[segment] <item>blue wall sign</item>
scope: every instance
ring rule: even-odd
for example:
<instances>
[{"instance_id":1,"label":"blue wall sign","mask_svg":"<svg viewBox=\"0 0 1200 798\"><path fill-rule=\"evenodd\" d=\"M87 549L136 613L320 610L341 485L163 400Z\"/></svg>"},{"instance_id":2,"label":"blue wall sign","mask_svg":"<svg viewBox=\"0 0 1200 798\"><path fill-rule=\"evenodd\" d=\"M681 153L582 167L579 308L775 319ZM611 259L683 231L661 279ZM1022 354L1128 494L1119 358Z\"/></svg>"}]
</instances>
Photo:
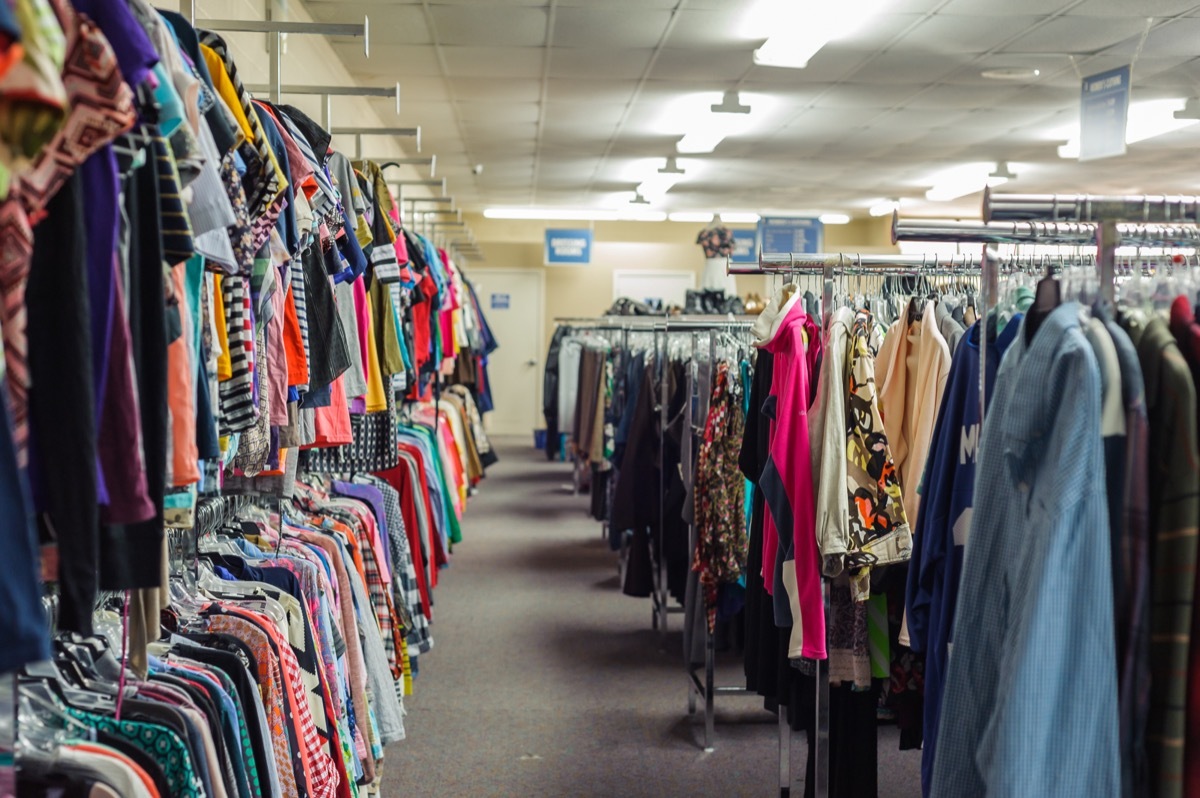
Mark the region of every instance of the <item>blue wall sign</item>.
<instances>
[{"instance_id":1,"label":"blue wall sign","mask_svg":"<svg viewBox=\"0 0 1200 798\"><path fill-rule=\"evenodd\" d=\"M1131 66L1125 66L1116 69L1086 77L1082 80L1080 124L1080 161L1094 160L1123 155L1126 151L1126 138L1131 86Z\"/></svg>"},{"instance_id":2,"label":"blue wall sign","mask_svg":"<svg viewBox=\"0 0 1200 798\"><path fill-rule=\"evenodd\" d=\"M730 262L744 264L758 264L758 235L756 230L742 229L731 229L734 243L734 249Z\"/></svg>"},{"instance_id":3,"label":"blue wall sign","mask_svg":"<svg viewBox=\"0 0 1200 798\"><path fill-rule=\"evenodd\" d=\"M823 244L823 224L816 218L786 217L765 217L759 220L758 229L759 245L763 254L809 254L821 252Z\"/></svg>"},{"instance_id":4,"label":"blue wall sign","mask_svg":"<svg viewBox=\"0 0 1200 798\"><path fill-rule=\"evenodd\" d=\"M511 295L506 293L491 293L490 305L491 309L510 309Z\"/></svg>"},{"instance_id":5,"label":"blue wall sign","mask_svg":"<svg viewBox=\"0 0 1200 798\"><path fill-rule=\"evenodd\" d=\"M593 231L589 229L546 229L545 234L545 264L550 265L572 264L577 265L586 265L590 263L593 238Z\"/></svg>"}]
</instances>

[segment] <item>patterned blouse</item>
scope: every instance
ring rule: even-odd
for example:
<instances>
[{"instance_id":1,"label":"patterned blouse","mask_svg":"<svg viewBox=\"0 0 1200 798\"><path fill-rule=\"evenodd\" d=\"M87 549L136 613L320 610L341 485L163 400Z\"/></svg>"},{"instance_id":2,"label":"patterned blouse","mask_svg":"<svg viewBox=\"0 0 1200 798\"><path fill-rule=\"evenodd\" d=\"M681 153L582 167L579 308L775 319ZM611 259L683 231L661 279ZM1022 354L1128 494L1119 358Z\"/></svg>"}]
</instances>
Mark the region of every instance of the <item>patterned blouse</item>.
<instances>
[{"instance_id":1,"label":"patterned blouse","mask_svg":"<svg viewBox=\"0 0 1200 798\"><path fill-rule=\"evenodd\" d=\"M715 626L719 584L737 581L744 572L748 551L748 539L744 508L745 480L737 466L745 420L741 404L735 396L737 379L727 363L719 363L714 383L714 389L704 430L704 441L699 452L695 480L697 545L692 568L699 573L704 592L710 632Z\"/></svg>"}]
</instances>

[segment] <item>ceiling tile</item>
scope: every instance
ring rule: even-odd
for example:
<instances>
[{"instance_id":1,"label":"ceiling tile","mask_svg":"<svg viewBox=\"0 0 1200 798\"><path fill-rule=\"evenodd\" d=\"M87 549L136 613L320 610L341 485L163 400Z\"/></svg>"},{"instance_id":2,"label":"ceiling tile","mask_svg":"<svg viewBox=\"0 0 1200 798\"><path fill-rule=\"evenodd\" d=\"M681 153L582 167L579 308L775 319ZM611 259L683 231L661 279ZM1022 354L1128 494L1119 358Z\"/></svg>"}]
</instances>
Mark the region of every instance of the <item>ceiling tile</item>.
<instances>
[{"instance_id":1,"label":"ceiling tile","mask_svg":"<svg viewBox=\"0 0 1200 798\"><path fill-rule=\"evenodd\" d=\"M584 47L577 48L553 47L551 51L551 73L556 77L594 79L636 79L641 77L654 52L652 48L614 50L610 48Z\"/></svg>"},{"instance_id":2,"label":"ceiling tile","mask_svg":"<svg viewBox=\"0 0 1200 798\"><path fill-rule=\"evenodd\" d=\"M540 115L540 109L537 103L498 102L496 103L471 103L463 104L459 110L459 117L463 122L472 123L504 124L517 123L536 123Z\"/></svg>"},{"instance_id":3,"label":"ceiling tile","mask_svg":"<svg viewBox=\"0 0 1200 798\"><path fill-rule=\"evenodd\" d=\"M566 7L556 10L553 37L553 46L574 47L593 47L638 48L656 46L671 16L668 10L646 9L643 4L614 8L607 2L602 6L592 5L585 8Z\"/></svg>"},{"instance_id":4,"label":"ceiling tile","mask_svg":"<svg viewBox=\"0 0 1200 798\"><path fill-rule=\"evenodd\" d=\"M1069 15L1109 17L1129 17L1138 19L1172 17L1197 8L1197 4L1192 0L1139 0L1132 2L1125 0L1086 0L1082 4L1068 11Z\"/></svg>"},{"instance_id":5,"label":"ceiling tile","mask_svg":"<svg viewBox=\"0 0 1200 798\"><path fill-rule=\"evenodd\" d=\"M873 108L884 109L897 105L909 92L898 92L895 86L852 82L829 87L823 90L813 101L814 107L824 109L852 109Z\"/></svg>"},{"instance_id":6,"label":"ceiling tile","mask_svg":"<svg viewBox=\"0 0 1200 798\"><path fill-rule=\"evenodd\" d=\"M941 14L963 15L981 17L1036 15L1049 16L1057 13L1063 8L1071 5L1078 0L1007 0L1001 4L988 0L949 0L951 1L937 12Z\"/></svg>"},{"instance_id":7,"label":"ceiling tile","mask_svg":"<svg viewBox=\"0 0 1200 798\"><path fill-rule=\"evenodd\" d=\"M543 49L536 47L467 47L447 46L441 48L449 75L455 77L526 78L540 78L543 67Z\"/></svg>"},{"instance_id":8,"label":"ceiling tile","mask_svg":"<svg viewBox=\"0 0 1200 798\"><path fill-rule=\"evenodd\" d=\"M440 77L441 69L434 46L410 45L399 48L373 48L369 59L365 56L361 39L334 40L330 40L330 45L349 71L357 76L377 76L385 80L397 80L407 76L422 77Z\"/></svg>"},{"instance_id":9,"label":"ceiling tile","mask_svg":"<svg viewBox=\"0 0 1200 798\"><path fill-rule=\"evenodd\" d=\"M714 50L665 48L661 51L652 71L652 76L656 79L676 80L711 83L717 86L752 67L752 53L749 49L743 50Z\"/></svg>"},{"instance_id":10,"label":"ceiling tile","mask_svg":"<svg viewBox=\"0 0 1200 798\"><path fill-rule=\"evenodd\" d=\"M939 14L924 21L895 48L900 51L916 51L938 53L983 53L998 47L1029 29L1039 18L1035 16L1010 16L993 18L981 25L979 17L955 16Z\"/></svg>"},{"instance_id":11,"label":"ceiling tile","mask_svg":"<svg viewBox=\"0 0 1200 798\"><path fill-rule=\"evenodd\" d=\"M550 102L590 103L609 104L619 103L624 104L630 100L637 86L637 82L633 80L596 80L570 79L551 77L547 85L547 97Z\"/></svg>"},{"instance_id":12,"label":"ceiling tile","mask_svg":"<svg viewBox=\"0 0 1200 798\"><path fill-rule=\"evenodd\" d=\"M1146 39L1143 53L1151 53L1156 56L1195 56L1197 52L1197 42L1200 35L1200 17L1176 20L1151 32ZM1138 68L1142 65L1139 59Z\"/></svg>"},{"instance_id":13,"label":"ceiling tile","mask_svg":"<svg viewBox=\"0 0 1200 798\"><path fill-rule=\"evenodd\" d=\"M431 6L436 41L442 45L481 46L491 46L502 45L512 47L545 45L547 14L544 9L521 7L495 7L489 4L469 6Z\"/></svg>"},{"instance_id":14,"label":"ceiling tile","mask_svg":"<svg viewBox=\"0 0 1200 798\"><path fill-rule=\"evenodd\" d=\"M461 106L465 103L477 103L487 107L500 103L537 103L540 95L540 83L531 79L517 80L506 78L472 77L470 78L452 78L451 83L454 93L454 99Z\"/></svg>"},{"instance_id":15,"label":"ceiling tile","mask_svg":"<svg viewBox=\"0 0 1200 798\"><path fill-rule=\"evenodd\" d=\"M550 102L546 106L546 127L580 126L597 130L609 128L618 122L625 110L625 104L568 103Z\"/></svg>"},{"instance_id":16,"label":"ceiling tile","mask_svg":"<svg viewBox=\"0 0 1200 798\"><path fill-rule=\"evenodd\" d=\"M871 53L828 47L816 54L805 69L800 70L758 66L753 68L748 77L756 81L794 85L802 83L830 83L846 79L862 64L873 57Z\"/></svg>"},{"instance_id":17,"label":"ceiling tile","mask_svg":"<svg viewBox=\"0 0 1200 798\"><path fill-rule=\"evenodd\" d=\"M903 36L909 35L914 28L919 26L926 16L922 14L887 13L878 15L853 34L840 39L831 46L837 48L872 51L889 46Z\"/></svg>"},{"instance_id":18,"label":"ceiling tile","mask_svg":"<svg viewBox=\"0 0 1200 798\"><path fill-rule=\"evenodd\" d=\"M725 2L721 7L707 10L697 9L690 2L679 13L666 45L675 48L729 48L738 44L745 44L745 50L753 46L753 42L736 42L732 34L737 31L745 14L745 8L740 5Z\"/></svg>"},{"instance_id":19,"label":"ceiling tile","mask_svg":"<svg viewBox=\"0 0 1200 798\"><path fill-rule=\"evenodd\" d=\"M939 53L883 52L853 72L853 79L857 82L897 85L908 87L918 86L936 81L953 72L967 60L967 56Z\"/></svg>"},{"instance_id":20,"label":"ceiling tile","mask_svg":"<svg viewBox=\"0 0 1200 798\"><path fill-rule=\"evenodd\" d=\"M1005 50L1016 53L1090 53L1097 52L1141 35L1144 25L1143 21L1124 18L1063 17L1050 20L1045 24L1012 44Z\"/></svg>"}]
</instances>

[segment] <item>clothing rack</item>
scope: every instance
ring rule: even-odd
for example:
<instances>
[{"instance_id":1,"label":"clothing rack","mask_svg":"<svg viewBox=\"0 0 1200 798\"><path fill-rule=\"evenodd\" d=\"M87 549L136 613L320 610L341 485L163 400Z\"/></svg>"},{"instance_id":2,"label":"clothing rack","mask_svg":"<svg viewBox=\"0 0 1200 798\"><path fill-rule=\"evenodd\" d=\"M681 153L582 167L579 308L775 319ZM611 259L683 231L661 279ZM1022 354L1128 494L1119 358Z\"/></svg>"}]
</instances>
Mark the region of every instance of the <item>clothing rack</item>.
<instances>
[{"instance_id":1,"label":"clothing rack","mask_svg":"<svg viewBox=\"0 0 1200 798\"><path fill-rule=\"evenodd\" d=\"M660 358L660 452L665 443L665 431L670 422L668 415L670 401L665 376L665 363L671 335L677 333L689 334L693 362L699 353L698 338L702 332L710 332L708 357L711 364L716 360L716 333L748 332L756 317L708 316L681 316L662 319L659 323L663 335L664 349ZM697 710L697 698L704 699L704 750L712 753L715 727L715 700L717 696L750 696L757 695L744 687L715 685L715 640L705 619L705 647L704 678L700 676L690 659L691 651L685 652L688 681L688 715L694 715ZM682 613L686 609L669 606L666 560L662 555L665 522L664 507L660 501L659 546L659 561L655 570L656 579L655 592L656 615L655 622L665 643L667 616L671 613ZM694 524L689 524L689 557L697 546L697 531ZM666 475L660 471L660 494L666 495ZM686 432L695 438L696 430L694 425Z\"/></svg>"},{"instance_id":2,"label":"clothing rack","mask_svg":"<svg viewBox=\"0 0 1200 798\"><path fill-rule=\"evenodd\" d=\"M629 336L631 332L649 332L654 334L654 351L660 364L662 353L658 347L662 316L619 316L607 315L599 317L558 317L554 319L556 325L573 330L588 330L604 332L620 332L622 337L621 343L622 351L629 351ZM674 613L683 613L683 608L671 608L666 601L666 578L665 563L660 560L652 569L654 584L652 592L652 618L651 627L665 637L667 625L667 615ZM618 574L623 578L628 555L628 549L622 537L618 563ZM578 494L580 484L579 463L573 465L573 491ZM605 521L601 527L601 538L607 540L611 534L610 522Z\"/></svg>"},{"instance_id":3,"label":"clothing rack","mask_svg":"<svg viewBox=\"0 0 1200 798\"><path fill-rule=\"evenodd\" d=\"M653 332L656 317L620 316L604 316L600 317L556 317L554 321L556 325L572 330L604 332L621 332L621 348L627 351L629 332L634 331ZM574 467L572 491L577 494L580 492L581 480L578 470L580 464L576 460ZM608 526L606 522L602 527L602 537L608 537Z\"/></svg>"},{"instance_id":4,"label":"clothing rack","mask_svg":"<svg viewBox=\"0 0 1200 798\"><path fill-rule=\"evenodd\" d=\"M1200 196L1140 195L1118 196L1103 196L1080 194L994 194L989 187L983 194L982 214L984 221L1050 221L1099 222L1177 223L1194 224L1200 223Z\"/></svg>"},{"instance_id":5,"label":"clothing rack","mask_svg":"<svg viewBox=\"0 0 1200 798\"><path fill-rule=\"evenodd\" d=\"M1084 247L1095 246L1100 225L1092 222L1060 221L1008 221L968 222L949 220L901 219L898 214L893 214L892 242L911 241L957 243L1022 244L1053 244ZM1200 245L1200 228L1193 224L1118 223L1116 232L1119 243L1124 246L1189 246Z\"/></svg>"},{"instance_id":6,"label":"clothing rack","mask_svg":"<svg viewBox=\"0 0 1200 798\"><path fill-rule=\"evenodd\" d=\"M728 268L730 274L821 275L823 284L822 313L822 330L828 329L834 298L834 289L837 278L851 275L860 276L909 277L951 275L976 275L982 272L980 264L968 256L959 256L948 259L917 255L864 255L853 253L829 253L815 254L789 253L785 255L774 254L762 257L757 265L735 267L731 263ZM813 794L816 798L829 798L829 669L827 660L815 662L815 728L813 736L814 779ZM778 715L780 796L786 798L790 795L790 765L791 727L787 717L787 708L781 704ZM822 579L823 600L828 605L828 583Z\"/></svg>"},{"instance_id":7,"label":"clothing rack","mask_svg":"<svg viewBox=\"0 0 1200 798\"><path fill-rule=\"evenodd\" d=\"M665 431L670 422L668 416L669 400L665 376L665 365L669 355L670 334L701 330L723 330L727 332L748 328L756 317L748 316L741 317L689 315L659 317L656 324L656 348L658 341L658 332L662 334L662 350L657 352L657 363L659 383L659 399L657 409L659 415L660 453L665 445ZM666 560L662 557L663 535L665 528L664 503L660 500L659 538L658 543L658 561L654 570L655 579L653 628L659 631L661 643L665 651L669 614L683 614L685 608L670 605ZM711 733L708 713L706 713L706 749L710 748ZM666 475L660 471L660 496L666 496ZM689 694L689 714L694 711L694 696ZM693 336L692 342L694 353L695 341Z\"/></svg>"}]
</instances>

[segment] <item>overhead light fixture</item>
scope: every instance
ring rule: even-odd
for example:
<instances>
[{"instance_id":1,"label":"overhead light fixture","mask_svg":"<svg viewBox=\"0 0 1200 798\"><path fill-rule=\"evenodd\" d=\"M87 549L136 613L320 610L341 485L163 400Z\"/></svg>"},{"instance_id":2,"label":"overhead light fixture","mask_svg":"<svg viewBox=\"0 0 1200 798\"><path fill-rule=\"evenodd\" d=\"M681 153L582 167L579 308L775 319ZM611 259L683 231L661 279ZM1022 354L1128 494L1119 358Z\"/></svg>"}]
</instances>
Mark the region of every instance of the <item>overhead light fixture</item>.
<instances>
[{"instance_id":1,"label":"overhead light fixture","mask_svg":"<svg viewBox=\"0 0 1200 798\"><path fill-rule=\"evenodd\" d=\"M725 223L732 224L756 224L760 219L759 214L751 212L720 212L720 220Z\"/></svg>"},{"instance_id":2,"label":"overhead light fixture","mask_svg":"<svg viewBox=\"0 0 1200 798\"><path fill-rule=\"evenodd\" d=\"M873 204L868 211L869 215L873 217L879 217L892 215L901 208L901 199L891 199Z\"/></svg>"},{"instance_id":3,"label":"overhead light fixture","mask_svg":"<svg viewBox=\"0 0 1200 798\"><path fill-rule=\"evenodd\" d=\"M736 114L749 114L751 111L751 107L741 103L740 96L736 90L726 91L721 102L711 105L711 110L713 113Z\"/></svg>"},{"instance_id":4,"label":"overhead light fixture","mask_svg":"<svg viewBox=\"0 0 1200 798\"><path fill-rule=\"evenodd\" d=\"M1180 120L1200 120L1200 98L1191 98L1186 101L1184 108L1174 112L1174 118Z\"/></svg>"},{"instance_id":5,"label":"overhead light fixture","mask_svg":"<svg viewBox=\"0 0 1200 798\"><path fill-rule=\"evenodd\" d=\"M839 225L848 224L851 220L850 215L839 213L826 213L820 215L818 218L821 223L825 225Z\"/></svg>"},{"instance_id":6,"label":"overhead light fixture","mask_svg":"<svg viewBox=\"0 0 1200 798\"><path fill-rule=\"evenodd\" d=\"M1009 165L1007 161L997 162L995 170L988 175L988 186L1000 185L1014 179L1018 176L1009 169Z\"/></svg>"},{"instance_id":7,"label":"overhead light fixture","mask_svg":"<svg viewBox=\"0 0 1200 798\"><path fill-rule=\"evenodd\" d=\"M1200 113L1193 117L1188 112L1190 104L1188 100L1181 98L1173 98L1130 103L1126 132L1126 143L1130 145L1180 130L1200 122ZM1058 148L1058 157L1066 159L1078 159L1080 155L1080 145L1078 129L1071 136L1068 142Z\"/></svg>"},{"instance_id":8,"label":"overhead light fixture","mask_svg":"<svg viewBox=\"0 0 1200 798\"><path fill-rule=\"evenodd\" d=\"M700 154L713 152L716 148L726 137L726 132L717 125L706 129L696 131L686 134L676 144L677 151L682 154Z\"/></svg>"},{"instance_id":9,"label":"overhead light fixture","mask_svg":"<svg viewBox=\"0 0 1200 798\"><path fill-rule=\"evenodd\" d=\"M708 224L712 222L714 218L714 214L710 212L674 212L669 214L669 220L673 222L696 223Z\"/></svg>"},{"instance_id":10,"label":"overhead light fixture","mask_svg":"<svg viewBox=\"0 0 1200 798\"><path fill-rule=\"evenodd\" d=\"M754 10L769 26L770 34L766 42L753 52L753 63L759 66L803 69L808 66L809 60L830 42L848 37L862 28L887 4L888 0L839 0L835 2L799 2L795 0L760 0L760 6Z\"/></svg>"},{"instance_id":11,"label":"overhead light fixture","mask_svg":"<svg viewBox=\"0 0 1200 798\"><path fill-rule=\"evenodd\" d=\"M686 173L686 171L678 166L676 157L672 155L667 157L665 165L656 171L660 174L673 174L682 175Z\"/></svg>"},{"instance_id":12,"label":"overhead light fixture","mask_svg":"<svg viewBox=\"0 0 1200 798\"><path fill-rule=\"evenodd\" d=\"M666 212L660 211L641 210L634 208L630 208L624 210L618 211L618 220L623 221L652 222L663 222L667 220L668 216Z\"/></svg>"},{"instance_id":13,"label":"overhead light fixture","mask_svg":"<svg viewBox=\"0 0 1200 798\"><path fill-rule=\"evenodd\" d=\"M1008 170L1007 163L994 164L984 163L971 163L962 165L938 174L930 182L934 185L926 193L926 200L938 202L952 200L982 191L986 187L998 187L1017 177Z\"/></svg>"},{"instance_id":14,"label":"overhead light fixture","mask_svg":"<svg viewBox=\"0 0 1200 798\"><path fill-rule=\"evenodd\" d=\"M660 199L677 183L682 179L682 174L665 173L658 173L645 180L636 187L636 195L643 201L647 201L646 198L655 199ZM636 198L634 202L640 202Z\"/></svg>"},{"instance_id":15,"label":"overhead light fixture","mask_svg":"<svg viewBox=\"0 0 1200 798\"><path fill-rule=\"evenodd\" d=\"M515 220L581 221L614 221L618 219L618 212L609 210L528 208L489 208L484 211L485 218Z\"/></svg>"},{"instance_id":16,"label":"overhead light fixture","mask_svg":"<svg viewBox=\"0 0 1200 798\"><path fill-rule=\"evenodd\" d=\"M659 119L654 123L655 131L667 135L683 136L676 146L676 152L683 154L712 152L727 137L743 134L755 126L759 126L770 120L771 114L783 106L777 98L759 93L742 93L731 91L723 94L708 92L682 95L662 104Z\"/></svg>"},{"instance_id":17,"label":"overhead light fixture","mask_svg":"<svg viewBox=\"0 0 1200 798\"><path fill-rule=\"evenodd\" d=\"M1018 82L1034 80L1040 76L1040 70L1035 68L1027 67L1003 67L983 70L981 73L981 77L992 80Z\"/></svg>"},{"instance_id":18,"label":"overhead light fixture","mask_svg":"<svg viewBox=\"0 0 1200 798\"><path fill-rule=\"evenodd\" d=\"M640 190L636 191L633 199L629 201L629 205L639 205L648 206L653 203L645 197Z\"/></svg>"}]
</instances>

